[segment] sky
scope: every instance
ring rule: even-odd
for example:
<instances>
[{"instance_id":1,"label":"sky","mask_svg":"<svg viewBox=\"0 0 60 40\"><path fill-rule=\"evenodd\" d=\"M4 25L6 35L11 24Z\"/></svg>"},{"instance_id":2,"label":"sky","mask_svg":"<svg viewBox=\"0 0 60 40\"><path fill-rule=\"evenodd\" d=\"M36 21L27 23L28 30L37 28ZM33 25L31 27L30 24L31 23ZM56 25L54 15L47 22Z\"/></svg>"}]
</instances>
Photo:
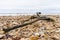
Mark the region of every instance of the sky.
<instances>
[{"instance_id":1,"label":"sky","mask_svg":"<svg viewBox=\"0 0 60 40\"><path fill-rule=\"evenodd\" d=\"M60 13L60 0L0 0L0 13L33 13L37 12L48 13Z\"/></svg>"}]
</instances>

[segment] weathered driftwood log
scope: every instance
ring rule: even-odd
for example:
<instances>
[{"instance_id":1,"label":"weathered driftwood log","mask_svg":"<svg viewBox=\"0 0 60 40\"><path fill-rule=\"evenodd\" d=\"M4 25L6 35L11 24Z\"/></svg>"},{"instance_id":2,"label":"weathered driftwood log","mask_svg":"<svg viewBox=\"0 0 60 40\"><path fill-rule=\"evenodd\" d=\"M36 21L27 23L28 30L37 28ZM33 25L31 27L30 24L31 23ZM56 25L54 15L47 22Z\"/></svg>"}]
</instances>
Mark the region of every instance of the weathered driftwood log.
<instances>
[{"instance_id":1,"label":"weathered driftwood log","mask_svg":"<svg viewBox=\"0 0 60 40\"><path fill-rule=\"evenodd\" d=\"M28 23L25 23L21 25L17 25L11 28L5 29L2 30L6 33L5 34L8 32L17 28L23 27L27 25L31 24L40 20L52 21L55 21L53 19L46 17L42 16L41 18L40 14L42 13L36 13L38 14L34 16L30 16L32 17L24 21L25 22L29 21L31 19L35 19L35 18L37 19L33 21ZM0 38L1 39L4 37Z\"/></svg>"},{"instance_id":2,"label":"weathered driftwood log","mask_svg":"<svg viewBox=\"0 0 60 40\"><path fill-rule=\"evenodd\" d=\"M36 17L34 16L33 16L29 19L24 21L26 22L30 20L30 19L34 19L37 18L37 20L27 23L21 25L17 25L12 28L4 29L3 30L5 33L11 31L9 30L13 30L17 28L25 26L33 23L39 20L44 20L51 21L55 21L53 19L45 17L41 17L39 16L40 12L39 14L38 12Z\"/></svg>"}]
</instances>

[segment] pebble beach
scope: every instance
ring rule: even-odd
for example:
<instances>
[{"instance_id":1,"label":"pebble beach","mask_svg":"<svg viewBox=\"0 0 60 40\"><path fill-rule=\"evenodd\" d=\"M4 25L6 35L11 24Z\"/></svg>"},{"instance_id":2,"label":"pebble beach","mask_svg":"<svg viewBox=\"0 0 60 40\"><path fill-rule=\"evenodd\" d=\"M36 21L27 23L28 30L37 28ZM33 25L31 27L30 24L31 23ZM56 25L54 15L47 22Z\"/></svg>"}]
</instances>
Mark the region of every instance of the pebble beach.
<instances>
[{"instance_id":1,"label":"pebble beach","mask_svg":"<svg viewBox=\"0 0 60 40\"><path fill-rule=\"evenodd\" d=\"M28 23L23 21L28 19L33 15L20 15L18 16L0 16L0 39L3 35L3 38L1 39L0 40L56 40L60 40L60 16L58 15L45 15L55 20L55 22L49 22L45 20L40 20L36 22L29 25L27 25L23 27L17 28L6 33L7 34L2 33L4 32L3 29L6 29L11 28L17 25L22 25L20 24ZM37 19L32 19L27 22L30 22L35 20Z\"/></svg>"}]
</instances>

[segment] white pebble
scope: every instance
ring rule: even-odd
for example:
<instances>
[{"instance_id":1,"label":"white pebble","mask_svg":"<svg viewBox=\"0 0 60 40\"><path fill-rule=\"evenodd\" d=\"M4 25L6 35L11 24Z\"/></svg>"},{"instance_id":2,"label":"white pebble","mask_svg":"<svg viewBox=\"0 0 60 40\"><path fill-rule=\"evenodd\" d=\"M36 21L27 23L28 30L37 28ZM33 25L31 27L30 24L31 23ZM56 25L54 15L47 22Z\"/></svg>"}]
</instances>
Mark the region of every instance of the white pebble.
<instances>
[{"instance_id":1,"label":"white pebble","mask_svg":"<svg viewBox=\"0 0 60 40\"><path fill-rule=\"evenodd\" d=\"M39 35L39 33L35 33L35 35Z\"/></svg>"},{"instance_id":2,"label":"white pebble","mask_svg":"<svg viewBox=\"0 0 60 40\"><path fill-rule=\"evenodd\" d=\"M0 34L0 38L4 36L4 34Z\"/></svg>"}]
</instances>

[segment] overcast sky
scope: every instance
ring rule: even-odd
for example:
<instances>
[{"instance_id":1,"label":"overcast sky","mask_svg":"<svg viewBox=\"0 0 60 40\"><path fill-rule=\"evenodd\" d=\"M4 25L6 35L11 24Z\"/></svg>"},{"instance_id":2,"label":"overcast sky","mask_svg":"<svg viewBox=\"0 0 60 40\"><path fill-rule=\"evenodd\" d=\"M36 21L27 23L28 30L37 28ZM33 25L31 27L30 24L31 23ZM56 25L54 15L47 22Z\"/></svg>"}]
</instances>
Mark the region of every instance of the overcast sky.
<instances>
[{"instance_id":1,"label":"overcast sky","mask_svg":"<svg viewBox=\"0 0 60 40\"><path fill-rule=\"evenodd\" d=\"M60 10L60 0L0 0L0 13L24 13L35 12L39 11L44 12L58 12L59 14Z\"/></svg>"}]
</instances>

